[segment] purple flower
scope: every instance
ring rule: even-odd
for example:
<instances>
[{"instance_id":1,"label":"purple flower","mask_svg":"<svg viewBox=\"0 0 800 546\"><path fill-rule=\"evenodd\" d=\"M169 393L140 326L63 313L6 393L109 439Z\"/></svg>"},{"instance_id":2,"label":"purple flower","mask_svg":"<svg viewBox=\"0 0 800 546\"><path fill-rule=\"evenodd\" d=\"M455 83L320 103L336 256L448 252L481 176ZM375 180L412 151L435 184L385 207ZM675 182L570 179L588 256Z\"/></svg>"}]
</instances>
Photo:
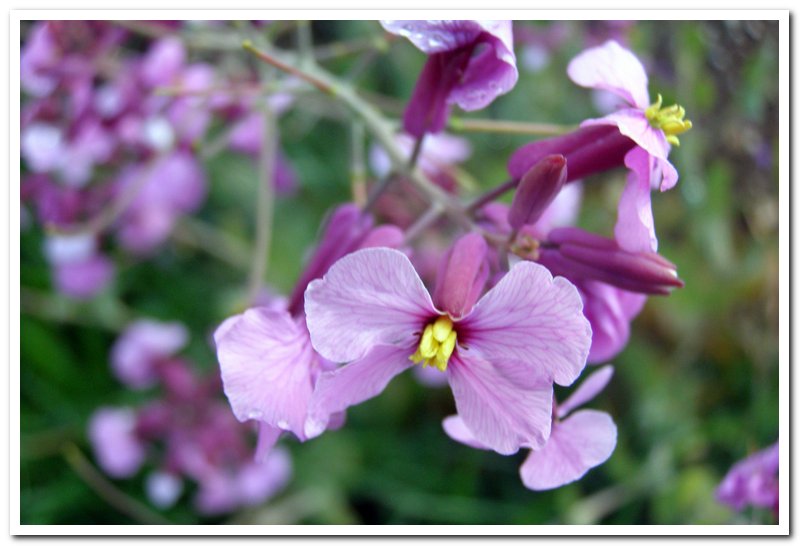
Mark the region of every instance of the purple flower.
<instances>
[{"instance_id":1,"label":"purple flower","mask_svg":"<svg viewBox=\"0 0 800 546\"><path fill-rule=\"evenodd\" d=\"M605 366L591 375L561 404L554 407L554 417L550 436L544 446L531 452L520 468L520 477L527 488L538 491L556 488L578 480L590 470L606 461L616 446L617 430L613 421L607 413L594 410L582 410L572 413L574 409L593 399L607 384L613 373L613 367ZM455 440L475 448L488 449L475 438L459 416L452 416L444 419L443 426L447 434Z\"/></svg>"},{"instance_id":2,"label":"purple flower","mask_svg":"<svg viewBox=\"0 0 800 546\"><path fill-rule=\"evenodd\" d=\"M499 453L510 454L523 445L543 446L549 434L553 383L570 384L583 369L591 337L589 324L581 313L581 301L574 287L563 278L553 278L544 267L528 262L516 264L498 284L475 303L478 294L471 288L477 276L453 277L445 290L449 295L439 299L450 307L438 310L407 257L394 249L378 248L358 251L339 260L322 279L311 283L306 292L307 323L314 348L326 359L349 364L321 375L315 387L305 432L311 437L324 429L329 415L378 395L395 375L418 363L446 372L459 414L475 437ZM473 245L474 234L460 239L466 245Z\"/></svg>"},{"instance_id":3,"label":"purple flower","mask_svg":"<svg viewBox=\"0 0 800 546\"><path fill-rule=\"evenodd\" d=\"M111 351L111 362L112 370L117 379L130 388L135 389L142 389L153 385L158 377L157 369L160 363L178 352L188 342L188 332L182 324L176 322L166 323L150 320L140 320L129 325L120 337L115 342Z\"/></svg>"},{"instance_id":4,"label":"purple flower","mask_svg":"<svg viewBox=\"0 0 800 546\"><path fill-rule=\"evenodd\" d=\"M94 254L84 260L53 264L53 281L56 289L63 294L78 299L89 299L105 288L114 276L114 265L108 258L101 254Z\"/></svg>"},{"instance_id":5,"label":"purple flower","mask_svg":"<svg viewBox=\"0 0 800 546\"><path fill-rule=\"evenodd\" d=\"M348 204L336 208L326 226L319 245L309 261L286 305L282 307L256 307L229 318L218 327L214 335L225 393L237 419L241 421L254 420L259 423L259 435L258 458L268 453L283 431L290 431L301 441L306 439L305 423L312 390L321 372L332 365L317 353L311 344L303 310L303 294L309 282L323 275L334 262L343 256L360 248L399 244L403 235L393 226L372 227L372 218L360 211L355 205ZM329 428L337 426L343 420L341 415L327 416Z\"/></svg>"},{"instance_id":6,"label":"purple flower","mask_svg":"<svg viewBox=\"0 0 800 546\"><path fill-rule=\"evenodd\" d=\"M624 164L629 170L628 181L619 202L615 237L623 249L631 251L655 251L657 247L649 194L652 189L668 190L674 186L678 178L677 171L667 159L671 145L679 145L678 136L692 127L691 121L685 119L684 109L677 105L663 107L660 94L655 103L650 103L647 87L648 79L644 68L634 54L612 41L604 44L584 51L570 62L567 71L571 79L579 85L613 93L622 99L627 106L601 118L583 121L579 130L571 134L529 144L516 151L509 162L509 172L515 177L520 177L545 155L559 153L566 155L570 180Z\"/></svg>"},{"instance_id":7,"label":"purple flower","mask_svg":"<svg viewBox=\"0 0 800 546\"><path fill-rule=\"evenodd\" d=\"M779 461L779 445L778 442L745 458L734 465L717 488L716 496L719 501L726 504L739 512L749 505L765 508L771 508L777 516L779 497L779 483L778 479Z\"/></svg>"},{"instance_id":8,"label":"purple flower","mask_svg":"<svg viewBox=\"0 0 800 546\"><path fill-rule=\"evenodd\" d=\"M513 46L511 21L434 20L429 21L381 21L381 25L389 32L406 37L417 47L429 56L420 76L404 115L404 130L413 136L418 138L428 132L439 133L446 124L450 106L454 102L467 112L484 108L498 96L509 92L516 83L518 76Z\"/></svg>"},{"instance_id":9,"label":"purple flower","mask_svg":"<svg viewBox=\"0 0 800 546\"><path fill-rule=\"evenodd\" d=\"M93 447L97 461L104 471L110 475L117 478L130 477L136 473L144 461L145 457L145 448L135 434L136 422L136 417L133 409L104 407L97 410L91 417L88 429L89 440Z\"/></svg>"}]
</instances>

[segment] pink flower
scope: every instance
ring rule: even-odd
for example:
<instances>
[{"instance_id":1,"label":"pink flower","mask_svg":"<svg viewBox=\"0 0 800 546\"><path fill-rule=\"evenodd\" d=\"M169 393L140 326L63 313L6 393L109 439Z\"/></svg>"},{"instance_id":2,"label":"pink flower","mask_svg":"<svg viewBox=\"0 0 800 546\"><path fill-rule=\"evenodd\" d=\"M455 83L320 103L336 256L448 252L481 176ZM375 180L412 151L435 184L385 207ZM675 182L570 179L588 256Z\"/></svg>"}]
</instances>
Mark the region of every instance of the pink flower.
<instances>
[{"instance_id":1,"label":"pink flower","mask_svg":"<svg viewBox=\"0 0 800 546\"><path fill-rule=\"evenodd\" d=\"M145 447L136 435L136 417L134 411L129 408L116 408L104 407L99 409L92 415L88 428L88 435L99 464L107 474L117 478L130 477L136 473L144 461L145 457Z\"/></svg>"},{"instance_id":2,"label":"pink flower","mask_svg":"<svg viewBox=\"0 0 800 546\"><path fill-rule=\"evenodd\" d=\"M518 74L513 48L512 21L432 20L428 21L394 20L380 23L389 32L406 37L417 47L429 56L420 76L404 116L404 129L417 139L427 132L438 133L445 127L451 103L455 103L465 110L472 111L486 107L498 96L509 92L517 82Z\"/></svg>"},{"instance_id":3,"label":"pink flower","mask_svg":"<svg viewBox=\"0 0 800 546\"><path fill-rule=\"evenodd\" d=\"M779 483L778 479L779 461L779 445L778 442L745 458L734 465L717 488L716 496L719 501L730 506L739 512L749 505L765 508L772 508L777 516L779 496Z\"/></svg>"},{"instance_id":4,"label":"pink flower","mask_svg":"<svg viewBox=\"0 0 800 546\"><path fill-rule=\"evenodd\" d=\"M314 348L326 359L349 364L321 375L313 392L306 432L310 437L324 429L329 415L380 394L392 377L418 363L435 367L447 374L459 414L476 439L502 454L514 453L522 445L542 446L549 435L553 382L569 385L583 369L591 338L590 326L581 313L582 304L575 287L563 278L553 278L544 267L528 262L516 264L502 280L478 301L472 284L480 275L480 268L470 267L445 281L447 295L438 299L448 306L439 311L407 257L394 249L378 248L358 251L339 260L322 279L311 283L306 292L307 323ZM464 245L473 245L477 234L461 238Z\"/></svg>"},{"instance_id":5,"label":"pink flower","mask_svg":"<svg viewBox=\"0 0 800 546\"><path fill-rule=\"evenodd\" d=\"M603 45L586 50L572 60L567 69L569 77L578 85L612 93L623 100L627 106L601 118L583 121L579 130L571 134L532 143L517 150L509 162L509 170L513 176L518 178L547 154L560 153L567 157L570 180L624 164L629 170L628 181L619 202L615 236L622 249L630 251L655 251L657 247L650 200L651 189L669 190L677 183L678 173L668 159L671 145L679 145L678 136L692 127L691 121L684 119L685 111L678 105L663 107L661 96L651 105L647 89L648 79L644 68L634 54L613 41L608 41Z\"/></svg>"},{"instance_id":6,"label":"pink flower","mask_svg":"<svg viewBox=\"0 0 800 546\"><path fill-rule=\"evenodd\" d=\"M182 324L176 322L166 323L143 319L130 324L114 344L111 351L111 366L116 378L131 389L142 389L153 385L158 377L157 370L158 365L173 355L186 345L188 338L188 332Z\"/></svg>"},{"instance_id":7,"label":"pink flower","mask_svg":"<svg viewBox=\"0 0 800 546\"><path fill-rule=\"evenodd\" d=\"M587 378L569 398L555 408L550 437L544 446L531 452L520 468L520 476L524 485L533 490L544 490L556 488L578 480L589 470L607 461L616 446L617 430L612 418L606 413L594 410L583 410L571 413L573 409L591 400L606 386L613 373L613 367L605 366ZM443 427L448 435L455 440L475 448L488 449L485 445L475 439L459 416L450 416L444 420Z\"/></svg>"}]
</instances>

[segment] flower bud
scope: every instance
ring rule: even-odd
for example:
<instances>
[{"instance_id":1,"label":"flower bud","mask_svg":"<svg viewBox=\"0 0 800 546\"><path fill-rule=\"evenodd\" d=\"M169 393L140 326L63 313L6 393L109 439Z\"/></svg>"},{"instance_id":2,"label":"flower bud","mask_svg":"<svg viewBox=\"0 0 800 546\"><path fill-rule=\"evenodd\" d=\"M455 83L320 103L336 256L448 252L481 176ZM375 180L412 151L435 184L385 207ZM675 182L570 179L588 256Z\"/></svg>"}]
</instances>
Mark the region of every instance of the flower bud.
<instances>
[{"instance_id":1,"label":"flower bud","mask_svg":"<svg viewBox=\"0 0 800 546\"><path fill-rule=\"evenodd\" d=\"M461 317L470 311L480 296L487 280L489 271L486 259L487 255L487 246L484 238L475 233L470 233L458 239L443 257L440 267L433 295L434 301L438 307L455 318Z\"/></svg>"},{"instance_id":2,"label":"flower bud","mask_svg":"<svg viewBox=\"0 0 800 546\"><path fill-rule=\"evenodd\" d=\"M536 222L547 207L551 204L562 188L567 178L566 158L562 155L549 155L534 165L522 178L516 190L508 216L509 223L516 231L524 225L532 224Z\"/></svg>"},{"instance_id":3,"label":"flower bud","mask_svg":"<svg viewBox=\"0 0 800 546\"><path fill-rule=\"evenodd\" d=\"M548 245L555 245L540 251L539 261L557 275L561 275L574 280L590 279L604 282L625 290L642 293L668 295L672 289L685 286L677 275L676 266L658 254L649 252L630 252L620 249L613 240L585 232L577 228L561 228L552 231L549 238Z\"/></svg>"}]
</instances>

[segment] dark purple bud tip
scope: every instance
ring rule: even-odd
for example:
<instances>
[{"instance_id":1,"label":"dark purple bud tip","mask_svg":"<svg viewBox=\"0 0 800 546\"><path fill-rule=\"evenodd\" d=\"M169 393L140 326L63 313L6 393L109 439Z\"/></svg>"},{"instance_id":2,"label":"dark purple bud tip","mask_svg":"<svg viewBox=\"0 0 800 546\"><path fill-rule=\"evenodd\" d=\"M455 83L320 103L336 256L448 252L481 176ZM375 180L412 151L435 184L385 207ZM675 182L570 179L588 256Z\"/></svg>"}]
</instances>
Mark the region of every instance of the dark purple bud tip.
<instances>
[{"instance_id":1,"label":"dark purple bud tip","mask_svg":"<svg viewBox=\"0 0 800 546\"><path fill-rule=\"evenodd\" d=\"M585 232L577 228L564 228L551 231L548 243L558 246L557 250L551 249L542 254L540 261L556 273L572 279L591 279L607 283L622 289L641 293L667 295L674 289L684 287L684 282L678 278L676 266L658 254L647 252L630 252L620 249L613 240Z\"/></svg>"},{"instance_id":2,"label":"dark purple bud tip","mask_svg":"<svg viewBox=\"0 0 800 546\"><path fill-rule=\"evenodd\" d=\"M520 181L513 199L508 218L509 223L513 229L518 230L523 226L535 223L544 211L552 202L560 191L567 179L567 163L564 155L550 155L545 157L528 170Z\"/></svg>"}]
</instances>

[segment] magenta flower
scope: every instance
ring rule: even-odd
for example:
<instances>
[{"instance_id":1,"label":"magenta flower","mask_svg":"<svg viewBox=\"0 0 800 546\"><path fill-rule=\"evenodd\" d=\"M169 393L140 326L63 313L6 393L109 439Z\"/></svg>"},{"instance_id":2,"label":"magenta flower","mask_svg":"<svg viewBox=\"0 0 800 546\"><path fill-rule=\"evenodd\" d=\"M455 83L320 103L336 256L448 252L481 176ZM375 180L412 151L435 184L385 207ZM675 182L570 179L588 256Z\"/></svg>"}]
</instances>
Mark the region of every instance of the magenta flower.
<instances>
[{"instance_id":1,"label":"magenta flower","mask_svg":"<svg viewBox=\"0 0 800 546\"><path fill-rule=\"evenodd\" d=\"M583 121L579 130L571 134L529 144L516 151L509 163L509 170L514 177L520 177L547 154L560 153L566 156L571 180L623 164L630 170L627 183L619 202L615 238L622 248L629 251L655 251L657 247L649 193L653 188L665 191L673 187L678 179L678 173L667 158L672 145L679 145L678 136L692 127L691 121L685 119L685 110L677 105L662 107L661 95L651 105L647 89L648 79L644 68L634 54L611 40L602 45L586 50L572 60L567 69L569 77L578 85L612 93L624 100L627 106L601 118Z\"/></svg>"},{"instance_id":2,"label":"magenta flower","mask_svg":"<svg viewBox=\"0 0 800 546\"><path fill-rule=\"evenodd\" d=\"M554 417L550 436L544 446L531 452L520 468L520 477L527 488L538 491L556 488L578 480L591 469L605 462L611 455L616 445L617 431L615 424L607 413L594 410L582 410L572 413L574 409L593 399L607 384L613 373L613 367L605 366L588 377L569 398L554 408ZM450 416L444 420L443 427L448 435L455 440L478 449L488 449L485 445L475 439L459 416Z\"/></svg>"},{"instance_id":3,"label":"magenta flower","mask_svg":"<svg viewBox=\"0 0 800 546\"><path fill-rule=\"evenodd\" d=\"M328 415L378 395L393 377L417 363L435 367L447 374L459 414L475 437L501 454L515 453L521 445L542 446L549 435L553 382L569 385L583 369L591 338L590 326L581 313L581 300L574 287L563 278L553 278L545 268L529 262L516 264L504 278L478 301L474 283L481 276L479 267L465 267L444 281L446 293L437 299L447 305L438 310L406 255L390 248L360 250L337 261L323 279L312 282L306 292L307 323L314 347L323 357L336 362L348 362L345 366L321 375L314 390L306 431L310 437L324 429ZM475 234L461 238L462 245L475 245Z\"/></svg>"},{"instance_id":4,"label":"magenta flower","mask_svg":"<svg viewBox=\"0 0 800 546\"><path fill-rule=\"evenodd\" d=\"M728 505L739 512L749 505L765 508L772 508L777 517L779 497L779 483L778 479L779 461L779 445L778 442L745 458L734 465L717 488L716 496L719 501Z\"/></svg>"},{"instance_id":5,"label":"magenta flower","mask_svg":"<svg viewBox=\"0 0 800 546\"><path fill-rule=\"evenodd\" d=\"M513 48L512 21L432 20L428 21L394 20L380 23L389 32L406 37L418 48L429 56L420 76L404 115L404 130L418 139L427 132L438 133L446 126L450 104L458 104L463 110L472 111L486 107L498 96L509 92L517 82L518 74Z\"/></svg>"}]
</instances>

